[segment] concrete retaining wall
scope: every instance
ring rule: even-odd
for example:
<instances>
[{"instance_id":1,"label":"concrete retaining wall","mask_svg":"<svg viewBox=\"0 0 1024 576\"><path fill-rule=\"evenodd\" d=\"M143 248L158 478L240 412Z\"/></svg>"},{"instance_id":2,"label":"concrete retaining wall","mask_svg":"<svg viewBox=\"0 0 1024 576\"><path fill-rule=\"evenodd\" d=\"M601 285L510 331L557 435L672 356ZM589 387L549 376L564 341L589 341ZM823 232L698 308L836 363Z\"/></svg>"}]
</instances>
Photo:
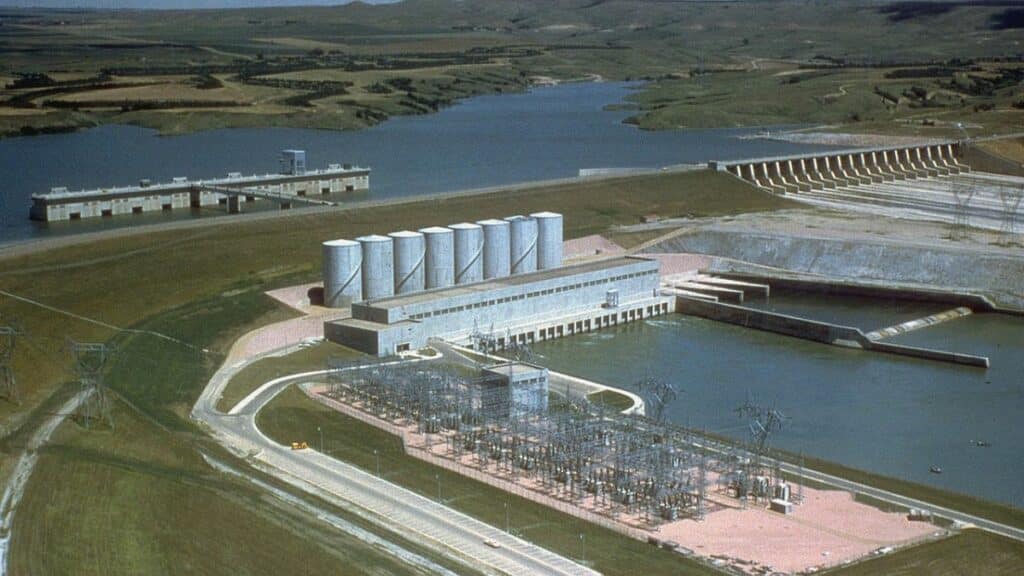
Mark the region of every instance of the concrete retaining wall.
<instances>
[{"instance_id":1,"label":"concrete retaining wall","mask_svg":"<svg viewBox=\"0 0 1024 576\"><path fill-rule=\"evenodd\" d=\"M850 296L861 296L889 300L904 300L933 303L968 308L975 312L985 312L998 311L998 307L985 296L958 292L942 291L925 288L910 289L850 282L797 278L773 277L760 274L742 273L717 274L722 277L744 281L770 284L772 288L824 294Z\"/></svg>"},{"instance_id":2,"label":"concrete retaining wall","mask_svg":"<svg viewBox=\"0 0 1024 576\"><path fill-rule=\"evenodd\" d=\"M712 255L742 262L714 261L709 269L715 273L743 271L763 273L755 267L744 267L743 262L776 269L780 272L789 271L825 276L834 279L851 279L863 284L874 282L913 285L935 289L951 289L985 294L997 305L1024 310L1024 257L980 253L976 251L901 245L862 241L849 241L748 232L735 232L715 230L701 230L672 238L643 250L651 253L680 252ZM907 262L914 262L915 266L907 266Z\"/></svg>"},{"instance_id":3,"label":"concrete retaining wall","mask_svg":"<svg viewBox=\"0 0 1024 576\"><path fill-rule=\"evenodd\" d=\"M684 297L677 297L676 310L681 313L827 344L887 353L985 368L989 366L989 358L972 355L871 341L857 328L838 325L734 305L713 302Z\"/></svg>"},{"instance_id":4,"label":"concrete retaining wall","mask_svg":"<svg viewBox=\"0 0 1024 576\"><path fill-rule=\"evenodd\" d=\"M857 328L843 326L740 306L707 301L678 296L676 306L677 312L756 329L772 332L827 344L843 345L849 347L862 347L861 340L866 340Z\"/></svg>"}]
</instances>

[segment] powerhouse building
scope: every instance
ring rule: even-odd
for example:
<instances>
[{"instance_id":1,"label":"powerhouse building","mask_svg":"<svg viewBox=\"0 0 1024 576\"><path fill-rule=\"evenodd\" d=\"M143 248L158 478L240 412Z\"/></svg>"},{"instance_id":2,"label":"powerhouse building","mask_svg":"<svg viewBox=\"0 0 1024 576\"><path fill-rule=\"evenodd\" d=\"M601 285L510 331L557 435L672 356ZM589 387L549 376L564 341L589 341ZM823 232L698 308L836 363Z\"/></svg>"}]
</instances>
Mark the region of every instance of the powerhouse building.
<instances>
[{"instance_id":1,"label":"powerhouse building","mask_svg":"<svg viewBox=\"0 0 1024 576\"><path fill-rule=\"evenodd\" d=\"M47 221L73 220L150 212L156 212L229 204L228 196L209 188L236 189L248 201L255 201L255 195L244 195L246 189L257 191L261 194L306 197L369 189L370 169L333 163L325 169L311 170L306 169L305 152L298 150L287 150L282 153L281 163L282 169L279 174L249 175L233 172L224 177L192 180L185 177L174 177L171 182L158 183L142 179L138 185L73 191L63 187L52 188L50 192L33 194L29 217L34 220Z\"/></svg>"},{"instance_id":2,"label":"powerhouse building","mask_svg":"<svg viewBox=\"0 0 1024 576\"><path fill-rule=\"evenodd\" d=\"M471 344L473 334L484 330L492 333L499 348L507 346L512 340L526 343L559 337L669 312L673 298L659 294L659 266L657 261L636 257L617 257L602 260L411 293L370 299L352 304L351 318L325 322L324 330L328 339L370 354L385 356L426 346L430 338L441 338L450 342Z\"/></svg>"}]
</instances>

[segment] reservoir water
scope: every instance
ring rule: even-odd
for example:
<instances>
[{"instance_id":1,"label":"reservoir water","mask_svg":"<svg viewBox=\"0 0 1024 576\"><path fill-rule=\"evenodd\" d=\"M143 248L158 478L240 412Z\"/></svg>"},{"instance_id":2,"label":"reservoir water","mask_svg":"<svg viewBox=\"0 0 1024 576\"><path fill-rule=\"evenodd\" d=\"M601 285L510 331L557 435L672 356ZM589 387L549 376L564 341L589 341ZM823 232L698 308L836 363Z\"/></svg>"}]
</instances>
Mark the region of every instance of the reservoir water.
<instances>
[{"instance_id":1,"label":"reservoir water","mask_svg":"<svg viewBox=\"0 0 1024 576\"><path fill-rule=\"evenodd\" d=\"M1024 359L1019 344L1024 328L1023 317L980 314L900 336L889 341L990 356L992 366L987 370L829 346L687 316L673 315L534 345L539 361L550 368L635 391L635 382L648 375L674 382L682 392L666 411L674 422L742 438L747 427L733 411L751 395L759 403L773 405L791 419L772 439L777 447L816 456L846 465L1024 507L1024 460L1019 456L1024 437L1020 416L1024 411ZM771 307L823 319L833 318L867 330L887 326L931 310L932 306L900 302L873 303L843 298L773 296ZM941 466L943 475L930 474L930 466ZM992 443L990 447L975 447L974 439Z\"/></svg>"},{"instance_id":2,"label":"reservoir water","mask_svg":"<svg viewBox=\"0 0 1024 576\"><path fill-rule=\"evenodd\" d=\"M71 190L133 184L144 178L165 182L176 176L207 178L237 171L248 174L275 172L280 149L305 148L310 168L319 168L331 163L348 163L372 167L371 192L352 196L351 200L392 198L572 176L583 168L634 167L652 168L711 160L791 154L823 147L738 137L758 131L747 129L648 132L622 123L630 111L604 109L622 101L636 85L625 83L581 83L534 89L529 92L475 97L431 115L394 118L370 129L352 132L288 129L248 129L216 130L178 136L160 136L151 130L127 126L107 126L74 133L0 139L0 242L191 216L185 210L172 214L151 214L69 223L37 224L27 220L31 194L63 185ZM223 213L210 209L200 214L211 215Z\"/></svg>"}]
</instances>

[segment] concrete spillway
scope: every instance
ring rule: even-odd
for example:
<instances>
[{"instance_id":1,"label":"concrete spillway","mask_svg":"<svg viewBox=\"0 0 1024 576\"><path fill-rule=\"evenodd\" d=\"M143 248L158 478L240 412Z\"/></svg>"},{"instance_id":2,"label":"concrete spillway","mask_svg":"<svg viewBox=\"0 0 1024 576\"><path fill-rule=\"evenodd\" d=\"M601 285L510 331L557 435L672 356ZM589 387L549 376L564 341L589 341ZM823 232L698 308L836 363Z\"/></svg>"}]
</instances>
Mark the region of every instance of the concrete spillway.
<instances>
[{"instance_id":1,"label":"concrete spillway","mask_svg":"<svg viewBox=\"0 0 1024 576\"><path fill-rule=\"evenodd\" d=\"M971 315L973 312L969 307L957 307L957 308L930 315L926 317L912 320L888 327L865 333L865 335L869 340L878 341L889 338L912 331L918 330L953 320Z\"/></svg>"},{"instance_id":2,"label":"concrete spillway","mask_svg":"<svg viewBox=\"0 0 1024 576\"><path fill-rule=\"evenodd\" d=\"M961 161L962 144L954 142L907 147L866 149L808 155L709 163L711 167L728 172L760 188L779 194L797 194L817 189L830 189L891 181L935 177L969 172L970 168Z\"/></svg>"},{"instance_id":3,"label":"concrete spillway","mask_svg":"<svg viewBox=\"0 0 1024 576\"><path fill-rule=\"evenodd\" d=\"M869 213L892 217L944 222L994 230L1013 229L1009 222L1024 220L1024 205L1007 204L1005 199L1015 197L1024 186L1024 177L973 170L962 161L963 144L947 143L909 147L838 152L797 157L773 158L711 164L768 192L820 207Z\"/></svg>"}]
</instances>

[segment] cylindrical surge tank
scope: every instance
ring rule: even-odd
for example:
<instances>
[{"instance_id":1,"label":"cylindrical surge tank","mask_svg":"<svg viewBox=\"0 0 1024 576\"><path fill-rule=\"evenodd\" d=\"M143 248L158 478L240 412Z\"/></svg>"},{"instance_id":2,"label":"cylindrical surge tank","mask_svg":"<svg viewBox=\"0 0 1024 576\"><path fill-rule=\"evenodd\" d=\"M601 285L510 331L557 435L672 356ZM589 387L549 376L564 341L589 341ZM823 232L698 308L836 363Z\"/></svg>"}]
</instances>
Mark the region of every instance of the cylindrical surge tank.
<instances>
[{"instance_id":1,"label":"cylindrical surge tank","mask_svg":"<svg viewBox=\"0 0 1024 576\"><path fill-rule=\"evenodd\" d=\"M538 229L537 220L531 217L517 216L512 216L505 219L510 223L511 231L510 247L511 267L511 274L522 274L536 271L538 263L537 251Z\"/></svg>"},{"instance_id":2,"label":"cylindrical surge tank","mask_svg":"<svg viewBox=\"0 0 1024 576\"><path fill-rule=\"evenodd\" d=\"M362 286L363 298L367 300L377 298L390 296L394 294L393 242L391 237L376 235L361 237L357 239L361 245L362 259Z\"/></svg>"},{"instance_id":3,"label":"cylindrical surge tank","mask_svg":"<svg viewBox=\"0 0 1024 576\"><path fill-rule=\"evenodd\" d=\"M394 259L394 291L397 295L424 290L424 268L425 244L424 235L418 232L406 231L402 231L389 234L393 241Z\"/></svg>"},{"instance_id":4,"label":"cylindrical surge tank","mask_svg":"<svg viewBox=\"0 0 1024 576\"><path fill-rule=\"evenodd\" d=\"M464 284L483 281L483 256L484 240L482 227L476 224L468 223L460 223L449 226L453 232L454 255L453 259L454 265L454 283L459 284Z\"/></svg>"},{"instance_id":5,"label":"cylindrical surge tank","mask_svg":"<svg viewBox=\"0 0 1024 576\"><path fill-rule=\"evenodd\" d=\"M359 242L348 240L340 239L323 242L322 246L323 262L324 305L331 308L349 306L352 302L362 300L362 285L361 272L362 254Z\"/></svg>"},{"instance_id":6,"label":"cylindrical surge tank","mask_svg":"<svg viewBox=\"0 0 1024 576\"><path fill-rule=\"evenodd\" d=\"M507 277L510 273L510 247L509 224L506 220L488 219L476 222L483 228L484 243L483 256L483 275L484 279Z\"/></svg>"},{"instance_id":7,"label":"cylindrical surge tank","mask_svg":"<svg viewBox=\"0 0 1024 576\"><path fill-rule=\"evenodd\" d=\"M425 264L424 268L426 289L441 288L450 286L454 284L454 233L452 229L443 227L429 227L418 230L425 237Z\"/></svg>"},{"instance_id":8,"label":"cylindrical surge tank","mask_svg":"<svg viewBox=\"0 0 1024 576\"><path fill-rule=\"evenodd\" d=\"M561 267L563 256L563 216L557 213L549 212L538 212L530 215L537 220L537 270L544 270Z\"/></svg>"}]
</instances>

